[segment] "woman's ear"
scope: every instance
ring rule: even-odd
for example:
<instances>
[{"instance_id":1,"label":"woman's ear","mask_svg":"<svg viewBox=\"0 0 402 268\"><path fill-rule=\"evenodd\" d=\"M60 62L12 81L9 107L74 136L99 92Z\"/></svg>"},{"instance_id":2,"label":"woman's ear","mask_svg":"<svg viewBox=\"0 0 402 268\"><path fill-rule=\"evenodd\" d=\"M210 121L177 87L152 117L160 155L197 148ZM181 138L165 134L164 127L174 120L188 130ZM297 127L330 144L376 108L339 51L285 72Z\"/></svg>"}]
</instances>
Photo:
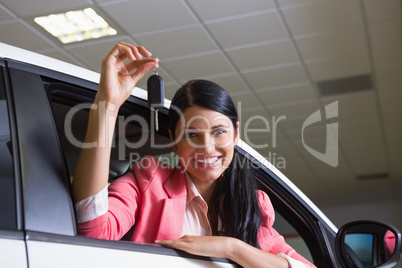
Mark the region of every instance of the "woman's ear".
<instances>
[{"instance_id":1,"label":"woman's ear","mask_svg":"<svg viewBox=\"0 0 402 268\"><path fill-rule=\"evenodd\" d=\"M171 142L173 151L177 152L177 146L174 139L173 135L170 129L168 130L170 141Z\"/></svg>"}]
</instances>

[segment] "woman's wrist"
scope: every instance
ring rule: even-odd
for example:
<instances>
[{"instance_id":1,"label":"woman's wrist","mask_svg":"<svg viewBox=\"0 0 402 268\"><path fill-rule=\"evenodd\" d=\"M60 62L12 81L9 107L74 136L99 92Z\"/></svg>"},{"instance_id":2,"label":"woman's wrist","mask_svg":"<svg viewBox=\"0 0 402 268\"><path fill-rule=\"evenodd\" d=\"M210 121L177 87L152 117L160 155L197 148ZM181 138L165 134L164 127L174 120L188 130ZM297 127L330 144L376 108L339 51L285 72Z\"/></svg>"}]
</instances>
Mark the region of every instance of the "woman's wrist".
<instances>
[{"instance_id":1,"label":"woman's wrist","mask_svg":"<svg viewBox=\"0 0 402 268\"><path fill-rule=\"evenodd\" d=\"M235 256L239 255L236 253L240 250L241 250L242 243L244 243L244 242L238 239L230 237L228 237L228 240L226 250L226 258L231 260L234 261L235 261Z\"/></svg>"},{"instance_id":2,"label":"woman's wrist","mask_svg":"<svg viewBox=\"0 0 402 268\"><path fill-rule=\"evenodd\" d=\"M112 143L112 140L118 115L119 107L113 103L104 101L95 100L95 101L91 106L90 110L88 126L87 133L85 141L86 143L93 144L91 148L97 147L106 148L110 147Z\"/></svg>"},{"instance_id":3,"label":"woman's wrist","mask_svg":"<svg viewBox=\"0 0 402 268\"><path fill-rule=\"evenodd\" d=\"M97 118L108 118L109 121L111 117L117 117L120 107L121 106L115 103L116 102L106 101L101 101L97 99L96 98L94 102L91 106L91 113L93 114L95 113Z\"/></svg>"},{"instance_id":4,"label":"woman's wrist","mask_svg":"<svg viewBox=\"0 0 402 268\"><path fill-rule=\"evenodd\" d=\"M120 109L121 104L116 101L110 100L104 100L100 97L97 95L92 105L91 109L98 110L101 112L105 112L107 114L115 113L117 114L119 109Z\"/></svg>"},{"instance_id":5,"label":"woman's wrist","mask_svg":"<svg viewBox=\"0 0 402 268\"><path fill-rule=\"evenodd\" d=\"M273 267L288 267L289 264L287 260L283 258L256 248L238 239L232 238L233 240L228 247L228 251L227 258L231 260L244 267L264 267L268 264Z\"/></svg>"}]
</instances>

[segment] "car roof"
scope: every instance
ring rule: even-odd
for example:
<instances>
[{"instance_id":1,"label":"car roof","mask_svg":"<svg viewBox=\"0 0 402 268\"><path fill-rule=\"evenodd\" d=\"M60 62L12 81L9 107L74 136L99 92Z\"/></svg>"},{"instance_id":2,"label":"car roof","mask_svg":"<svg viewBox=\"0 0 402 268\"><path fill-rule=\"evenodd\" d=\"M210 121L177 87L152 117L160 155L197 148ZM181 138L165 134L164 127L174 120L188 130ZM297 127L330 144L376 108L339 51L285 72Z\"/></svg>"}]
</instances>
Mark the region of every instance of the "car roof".
<instances>
[{"instance_id":1,"label":"car roof","mask_svg":"<svg viewBox=\"0 0 402 268\"><path fill-rule=\"evenodd\" d=\"M100 75L99 73L59 60L43 55L30 51L7 44L0 42L0 57L3 58L11 59L48 69L63 73L86 80L91 81L89 82L99 83ZM144 100L147 100L147 91L138 87L135 87L132 92L132 95ZM169 109L170 104L170 100L165 99L164 106L165 108Z\"/></svg>"},{"instance_id":2,"label":"car roof","mask_svg":"<svg viewBox=\"0 0 402 268\"><path fill-rule=\"evenodd\" d=\"M99 82L100 74L96 72L68 63L46 56L0 42L0 58L4 58L11 59L56 71L76 77L92 82L97 83ZM337 232L337 228L314 203L291 181L279 170L271 163L259 153L242 140L239 140L238 146L244 150L260 162L278 176L280 180L290 188L333 230ZM147 100L147 91L137 87L133 90L132 95L143 100ZM165 99L164 107L169 110L170 100Z\"/></svg>"}]
</instances>

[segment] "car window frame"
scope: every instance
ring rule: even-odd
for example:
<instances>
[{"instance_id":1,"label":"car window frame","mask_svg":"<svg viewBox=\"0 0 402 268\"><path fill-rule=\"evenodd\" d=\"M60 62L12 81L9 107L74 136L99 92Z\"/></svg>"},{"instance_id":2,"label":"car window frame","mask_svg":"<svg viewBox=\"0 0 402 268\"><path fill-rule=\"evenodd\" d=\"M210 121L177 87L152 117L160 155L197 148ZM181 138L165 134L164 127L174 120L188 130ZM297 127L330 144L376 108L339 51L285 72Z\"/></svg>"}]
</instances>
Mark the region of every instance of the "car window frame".
<instances>
[{"instance_id":1,"label":"car window frame","mask_svg":"<svg viewBox=\"0 0 402 268\"><path fill-rule=\"evenodd\" d=\"M335 233L331 229L320 217L292 188L281 180L277 174L262 163L249 153L243 149L238 147L239 153L251 162L252 171L257 180L260 189L267 193L275 210L295 229L305 242L313 259L314 263L317 267L336 267L336 259L333 253L330 249L334 249L335 240L330 237L335 237Z\"/></svg>"},{"instance_id":2,"label":"car window frame","mask_svg":"<svg viewBox=\"0 0 402 268\"><path fill-rule=\"evenodd\" d=\"M11 90L7 65L7 60L0 58L0 65L1 73L0 82L2 86L4 86L5 95L7 106L10 136L11 140L12 163L13 169L14 190L15 200L15 206L16 228L10 231L11 230L1 230L4 236L0 234L0 237L10 238L10 234L16 234L13 236L17 239L20 239L20 233L23 229L23 215L22 196L20 176L20 155L18 149L18 139L15 122L15 108L13 100L13 96Z\"/></svg>"}]
</instances>

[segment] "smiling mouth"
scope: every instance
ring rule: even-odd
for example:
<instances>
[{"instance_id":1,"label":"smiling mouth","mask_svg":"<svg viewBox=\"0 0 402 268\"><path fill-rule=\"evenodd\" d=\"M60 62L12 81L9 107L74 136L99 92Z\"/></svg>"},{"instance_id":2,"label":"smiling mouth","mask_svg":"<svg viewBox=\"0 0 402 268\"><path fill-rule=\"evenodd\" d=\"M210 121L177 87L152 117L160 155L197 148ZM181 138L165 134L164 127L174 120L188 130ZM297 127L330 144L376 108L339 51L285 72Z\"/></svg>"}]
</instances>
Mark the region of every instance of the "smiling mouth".
<instances>
[{"instance_id":1,"label":"smiling mouth","mask_svg":"<svg viewBox=\"0 0 402 268\"><path fill-rule=\"evenodd\" d=\"M222 162L220 161L222 157L220 156L216 157L214 157L202 158L194 159L196 166L202 168L216 168Z\"/></svg>"},{"instance_id":2,"label":"smiling mouth","mask_svg":"<svg viewBox=\"0 0 402 268\"><path fill-rule=\"evenodd\" d=\"M211 157L211 158L196 159L194 160L198 163L205 164L210 164L214 163L220 159L220 157Z\"/></svg>"}]
</instances>

